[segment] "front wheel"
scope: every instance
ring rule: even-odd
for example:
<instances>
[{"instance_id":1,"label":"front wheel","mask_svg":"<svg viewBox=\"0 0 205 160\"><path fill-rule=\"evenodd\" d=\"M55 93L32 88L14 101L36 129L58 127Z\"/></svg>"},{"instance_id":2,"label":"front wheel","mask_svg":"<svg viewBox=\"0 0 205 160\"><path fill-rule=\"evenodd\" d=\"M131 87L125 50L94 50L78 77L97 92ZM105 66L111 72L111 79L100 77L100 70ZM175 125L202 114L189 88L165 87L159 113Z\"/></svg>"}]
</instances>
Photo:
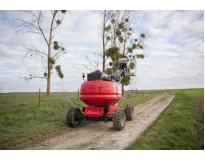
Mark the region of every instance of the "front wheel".
<instances>
[{"instance_id":1,"label":"front wheel","mask_svg":"<svg viewBox=\"0 0 205 160\"><path fill-rule=\"evenodd\" d=\"M113 127L114 129L119 131L123 130L125 125L126 117L124 110L117 108L118 109L114 109L116 110L114 111L112 119L113 123Z\"/></svg>"},{"instance_id":2,"label":"front wheel","mask_svg":"<svg viewBox=\"0 0 205 160\"><path fill-rule=\"evenodd\" d=\"M66 117L68 126L72 127L76 127L80 124L81 120L81 118L80 120L81 113L80 109L79 109L75 107L71 108L70 108L67 113L67 116Z\"/></svg>"}]
</instances>

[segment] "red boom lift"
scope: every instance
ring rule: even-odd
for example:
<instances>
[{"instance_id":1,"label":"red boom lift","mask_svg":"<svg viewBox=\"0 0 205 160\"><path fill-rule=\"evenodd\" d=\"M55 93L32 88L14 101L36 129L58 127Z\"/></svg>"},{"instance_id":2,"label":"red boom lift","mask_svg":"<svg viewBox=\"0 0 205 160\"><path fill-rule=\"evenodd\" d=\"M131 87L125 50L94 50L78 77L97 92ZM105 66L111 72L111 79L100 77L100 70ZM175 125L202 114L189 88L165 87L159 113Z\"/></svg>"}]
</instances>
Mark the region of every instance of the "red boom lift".
<instances>
[{"instance_id":1,"label":"red boom lift","mask_svg":"<svg viewBox=\"0 0 205 160\"><path fill-rule=\"evenodd\" d=\"M115 73L110 76L104 73L97 70L88 74L87 75L87 81L82 82L80 89L80 94L79 99L88 105L82 109L83 115L80 109L75 107L69 109L67 113L66 120L67 118L67 124L71 127L76 127L80 124L81 120L86 120L103 121L107 122L108 121L113 121L113 128L120 131L124 128L126 120L131 121L134 117L134 109L132 104L127 104L125 109L120 109L118 105L118 101L122 98L121 90L119 84L124 76L135 76L135 73L129 73L129 69L128 64L129 60L127 57L119 58L119 69ZM82 77L84 80L85 74L83 73Z\"/></svg>"}]
</instances>

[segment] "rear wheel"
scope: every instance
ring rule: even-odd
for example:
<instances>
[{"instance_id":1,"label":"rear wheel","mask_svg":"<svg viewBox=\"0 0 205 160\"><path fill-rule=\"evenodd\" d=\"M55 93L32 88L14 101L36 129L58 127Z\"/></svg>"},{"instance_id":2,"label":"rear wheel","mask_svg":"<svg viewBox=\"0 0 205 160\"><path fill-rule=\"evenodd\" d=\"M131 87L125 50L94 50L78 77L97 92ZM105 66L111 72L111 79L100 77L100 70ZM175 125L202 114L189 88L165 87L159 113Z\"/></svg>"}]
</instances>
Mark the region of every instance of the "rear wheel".
<instances>
[{"instance_id":1,"label":"rear wheel","mask_svg":"<svg viewBox=\"0 0 205 160\"><path fill-rule=\"evenodd\" d=\"M127 104L125 109L126 119L126 120L131 121L134 117L134 108L132 104Z\"/></svg>"},{"instance_id":2,"label":"rear wheel","mask_svg":"<svg viewBox=\"0 0 205 160\"><path fill-rule=\"evenodd\" d=\"M116 108L113 114L112 121L113 119L113 127L114 129L119 131L123 130L125 125L126 117L124 110L118 108L117 110Z\"/></svg>"},{"instance_id":3,"label":"rear wheel","mask_svg":"<svg viewBox=\"0 0 205 160\"><path fill-rule=\"evenodd\" d=\"M68 126L72 127L76 127L80 124L81 120L81 118L80 120L81 113L80 109L79 109L75 107L71 108L70 108L67 113L67 116L66 117Z\"/></svg>"}]
</instances>

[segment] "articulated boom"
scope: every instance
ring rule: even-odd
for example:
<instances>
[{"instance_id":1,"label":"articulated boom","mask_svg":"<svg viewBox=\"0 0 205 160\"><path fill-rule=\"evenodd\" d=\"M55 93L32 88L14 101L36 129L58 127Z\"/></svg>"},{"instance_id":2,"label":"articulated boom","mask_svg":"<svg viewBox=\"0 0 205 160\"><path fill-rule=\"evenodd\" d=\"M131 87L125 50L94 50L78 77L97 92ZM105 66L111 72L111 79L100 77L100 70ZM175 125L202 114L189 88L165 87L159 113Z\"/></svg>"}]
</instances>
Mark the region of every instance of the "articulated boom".
<instances>
[{"instance_id":1,"label":"articulated boom","mask_svg":"<svg viewBox=\"0 0 205 160\"><path fill-rule=\"evenodd\" d=\"M98 80L113 81L119 83L120 83L123 77L128 76L137 76L133 73L129 73L128 70L128 59L126 58L119 58L119 68L116 72L111 75L108 75L104 73L99 71L100 70L97 70L88 74L87 81Z\"/></svg>"}]
</instances>

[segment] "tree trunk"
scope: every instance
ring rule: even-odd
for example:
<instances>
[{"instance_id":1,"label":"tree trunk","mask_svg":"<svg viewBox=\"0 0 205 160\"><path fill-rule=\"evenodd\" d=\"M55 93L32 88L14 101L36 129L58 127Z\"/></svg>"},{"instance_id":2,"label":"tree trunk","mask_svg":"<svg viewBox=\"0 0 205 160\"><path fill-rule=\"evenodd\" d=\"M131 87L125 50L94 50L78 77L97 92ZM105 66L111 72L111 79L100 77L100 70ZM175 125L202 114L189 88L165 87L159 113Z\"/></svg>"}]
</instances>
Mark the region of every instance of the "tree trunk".
<instances>
[{"instance_id":1,"label":"tree trunk","mask_svg":"<svg viewBox=\"0 0 205 160\"><path fill-rule=\"evenodd\" d=\"M48 59L48 71L47 84L47 89L46 94L49 95L50 95L50 88L51 74L51 67Z\"/></svg>"},{"instance_id":2,"label":"tree trunk","mask_svg":"<svg viewBox=\"0 0 205 160\"><path fill-rule=\"evenodd\" d=\"M103 32L102 39L103 43L102 41L103 45L103 66L102 70L104 73L105 69L105 22L106 10L104 10L104 14L103 25Z\"/></svg>"},{"instance_id":3,"label":"tree trunk","mask_svg":"<svg viewBox=\"0 0 205 160\"><path fill-rule=\"evenodd\" d=\"M51 42L52 38L53 26L54 19L57 13L57 11L54 11L54 13L52 19L50 30L49 40L48 47L48 70L47 85L47 90L46 94L49 95L50 93L50 88L51 74L51 65L49 61L49 60L51 57Z\"/></svg>"},{"instance_id":4,"label":"tree trunk","mask_svg":"<svg viewBox=\"0 0 205 160\"><path fill-rule=\"evenodd\" d=\"M47 90L46 94L49 95L50 95L50 88L51 74L51 65L49 60L51 57L51 42L52 30L52 26L51 24L50 34L48 48L48 61L47 59L48 65L48 70L47 85Z\"/></svg>"},{"instance_id":5,"label":"tree trunk","mask_svg":"<svg viewBox=\"0 0 205 160\"><path fill-rule=\"evenodd\" d=\"M47 90L46 94L49 95L50 95L50 88L51 74L51 65L49 60L51 56L51 38L49 40L48 49L48 61L47 59L48 66L48 70L47 85ZM52 31L50 34L50 38L52 34Z\"/></svg>"},{"instance_id":6,"label":"tree trunk","mask_svg":"<svg viewBox=\"0 0 205 160\"><path fill-rule=\"evenodd\" d=\"M122 84L122 97L124 94L124 84Z\"/></svg>"}]
</instances>

